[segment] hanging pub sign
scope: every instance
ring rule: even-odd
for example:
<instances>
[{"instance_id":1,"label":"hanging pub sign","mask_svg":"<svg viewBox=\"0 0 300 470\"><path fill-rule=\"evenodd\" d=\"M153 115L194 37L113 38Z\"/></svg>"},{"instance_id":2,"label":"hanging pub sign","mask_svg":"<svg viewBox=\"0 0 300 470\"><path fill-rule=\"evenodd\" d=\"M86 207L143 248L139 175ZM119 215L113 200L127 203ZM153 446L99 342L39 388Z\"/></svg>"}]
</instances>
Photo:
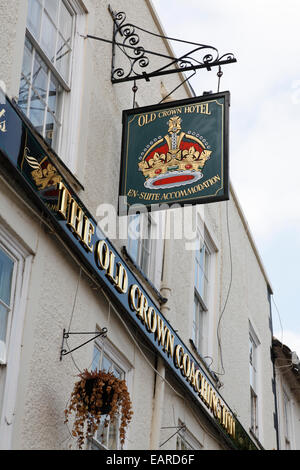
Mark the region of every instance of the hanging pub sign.
<instances>
[{"instance_id":1,"label":"hanging pub sign","mask_svg":"<svg viewBox=\"0 0 300 470\"><path fill-rule=\"evenodd\" d=\"M197 204L221 201L229 199L228 166L228 138L229 104L230 96L229 92L216 93L185 100L175 101L153 106L133 109L123 111L123 130L120 187L120 196L127 197L127 207L137 204L142 204L149 209L152 205L173 204Z\"/></svg>"}]
</instances>

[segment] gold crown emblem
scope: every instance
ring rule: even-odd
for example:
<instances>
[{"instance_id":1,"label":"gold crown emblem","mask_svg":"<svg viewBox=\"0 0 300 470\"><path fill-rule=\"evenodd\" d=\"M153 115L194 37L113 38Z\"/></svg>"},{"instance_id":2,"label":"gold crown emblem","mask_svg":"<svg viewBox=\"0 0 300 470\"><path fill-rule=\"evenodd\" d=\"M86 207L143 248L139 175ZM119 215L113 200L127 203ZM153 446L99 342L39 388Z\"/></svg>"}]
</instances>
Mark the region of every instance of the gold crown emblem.
<instances>
[{"instance_id":1,"label":"gold crown emblem","mask_svg":"<svg viewBox=\"0 0 300 470\"><path fill-rule=\"evenodd\" d=\"M199 138L199 134L190 132L186 133L181 131L181 125L182 119L178 116L173 116L168 122L168 134L161 138L155 139L155 143L151 142L138 165L140 170L146 179L145 186L154 189L167 185L171 187L183 184L190 184L203 176L202 171L208 159L210 158L212 151L206 148L207 145ZM171 178L176 174L177 178ZM183 175L179 179L178 175ZM163 175L166 177L162 180ZM163 182L161 185L159 181Z\"/></svg>"}]
</instances>

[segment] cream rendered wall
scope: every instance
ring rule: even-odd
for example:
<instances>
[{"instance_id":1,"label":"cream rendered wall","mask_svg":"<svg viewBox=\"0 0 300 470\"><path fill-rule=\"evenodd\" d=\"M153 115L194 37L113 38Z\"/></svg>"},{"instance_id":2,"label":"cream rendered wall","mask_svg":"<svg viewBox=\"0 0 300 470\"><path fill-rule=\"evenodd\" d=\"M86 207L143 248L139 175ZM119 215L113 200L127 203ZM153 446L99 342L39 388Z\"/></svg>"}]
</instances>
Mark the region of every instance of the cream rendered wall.
<instances>
[{"instance_id":1,"label":"cream rendered wall","mask_svg":"<svg viewBox=\"0 0 300 470\"><path fill-rule=\"evenodd\" d=\"M276 439L273 416L274 410L274 396L272 390L273 371L270 356L271 339L270 318L270 311L266 278L259 264L258 259L247 235L235 195L232 190L231 200L228 206L228 216L232 262L232 283L227 305L221 320L220 329L223 363L226 374L219 376L224 385L220 391L228 402L247 431L250 427L250 400L249 377L249 320L259 340L260 344L258 348L258 384L259 406L259 440L265 449L272 449L276 447ZM223 205L219 222L221 238L220 284L221 288L220 311L222 311L230 284L231 269L230 254L225 205ZM222 372L220 357L216 349L216 357L219 357L219 372ZM212 214L213 206L210 210Z\"/></svg>"},{"instance_id":2,"label":"cream rendered wall","mask_svg":"<svg viewBox=\"0 0 300 470\"><path fill-rule=\"evenodd\" d=\"M0 78L0 82L4 83L8 95L14 97L18 95L22 63L23 56L24 38L26 24L28 0L15 0L13 1L2 1L0 4L0 19L5 18L5 21L0 21L1 53Z\"/></svg>"}]
</instances>

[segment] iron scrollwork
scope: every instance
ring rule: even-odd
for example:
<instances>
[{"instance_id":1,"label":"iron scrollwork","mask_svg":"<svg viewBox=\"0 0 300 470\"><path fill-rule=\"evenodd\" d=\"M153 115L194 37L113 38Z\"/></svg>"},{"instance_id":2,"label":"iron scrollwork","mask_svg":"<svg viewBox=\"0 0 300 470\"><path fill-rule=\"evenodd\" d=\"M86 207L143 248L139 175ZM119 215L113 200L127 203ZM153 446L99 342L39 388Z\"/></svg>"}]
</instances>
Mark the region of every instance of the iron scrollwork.
<instances>
[{"instance_id":1,"label":"iron scrollwork","mask_svg":"<svg viewBox=\"0 0 300 470\"><path fill-rule=\"evenodd\" d=\"M126 15L123 11L118 13L114 14L114 42L128 60L129 68L126 75L123 67L113 68L112 73L112 82L122 78L126 78L139 75L140 74L136 71L136 67L144 68L148 66L150 62L149 57L147 56L143 47L139 45L140 39L139 35L136 33L135 26L125 22L126 18ZM122 43L116 40L119 36L123 40Z\"/></svg>"},{"instance_id":2,"label":"iron scrollwork","mask_svg":"<svg viewBox=\"0 0 300 470\"><path fill-rule=\"evenodd\" d=\"M173 73L180 71L196 70L202 68L209 70L213 67L236 62L235 56L231 53L227 53L220 56L218 50L212 46L163 36L146 30L140 27L126 21L126 14L123 12L114 12L110 9L114 24L113 39L113 53L111 79L113 83L123 82L133 80L144 79L148 80L152 77ZM142 32L154 36L194 46L192 50L177 58L161 53L145 49L140 43L140 37L138 32ZM150 65L150 56L153 55L165 60L165 63L155 70L150 71L146 68ZM115 64L117 56L121 63L116 68ZM121 55L117 53L120 51Z\"/></svg>"}]
</instances>

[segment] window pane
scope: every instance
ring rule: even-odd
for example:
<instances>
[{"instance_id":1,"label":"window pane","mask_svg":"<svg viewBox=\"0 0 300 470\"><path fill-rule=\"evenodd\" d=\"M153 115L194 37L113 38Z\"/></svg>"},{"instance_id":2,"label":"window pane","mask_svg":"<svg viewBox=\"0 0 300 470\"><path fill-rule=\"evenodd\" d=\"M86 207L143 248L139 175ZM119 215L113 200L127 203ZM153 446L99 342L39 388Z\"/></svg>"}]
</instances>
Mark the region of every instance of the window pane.
<instances>
[{"instance_id":1,"label":"window pane","mask_svg":"<svg viewBox=\"0 0 300 470\"><path fill-rule=\"evenodd\" d=\"M10 304L11 291L11 287L13 271L14 262L0 249L0 298L5 304L9 306Z\"/></svg>"},{"instance_id":2,"label":"window pane","mask_svg":"<svg viewBox=\"0 0 300 470\"><path fill-rule=\"evenodd\" d=\"M45 105L36 94L32 92L31 97L29 116L29 118L32 122L33 125L41 135L43 134L43 130L45 111Z\"/></svg>"},{"instance_id":3,"label":"window pane","mask_svg":"<svg viewBox=\"0 0 300 470\"><path fill-rule=\"evenodd\" d=\"M66 42L68 42L70 46L71 44L72 28L72 16L65 6L63 2L61 3L60 16L59 29Z\"/></svg>"},{"instance_id":4,"label":"window pane","mask_svg":"<svg viewBox=\"0 0 300 470\"><path fill-rule=\"evenodd\" d=\"M137 263L138 259L138 248L139 244L140 228L140 217L139 215L129 216L128 229L128 250L129 254L133 260L133 261Z\"/></svg>"},{"instance_id":5,"label":"window pane","mask_svg":"<svg viewBox=\"0 0 300 470\"><path fill-rule=\"evenodd\" d=\"M30 82L31 76L32 60L33 48L31 44L26 37L25 43L23 60L22 69L22 73L25 78Z\"/></svg>"},{"instance_id":6,"label":"window pane","mask_svg":"<svg viewBox=\"0 0 300 470\"><path fill-rule=\"evenodd\" d=\"M70 62L71 50L64 41L60 35L59 35L57 48L56 57L56 67L59 72L62 76L68 83L69 80L69 76Z\"/></svg>"},{"instance_id":7,"label":"window pane","mask_svg":"<svg viewBox=\"0 0 300 470\"><path fill-rule=\"evenodd\" d=\"M45 139L50 146L51 146L55 138L57 128L55 120L53 116L50 112L47 112L46 117L45 135Z\"/></svg>"},{"instance_id":8,"label":"window pane","mask_svg":"<svg viewBox=\"0 0 300 470\"><path fill-rule=\"evenodd\" d=\"M149 267L149 261L150 243L150 239L143 239L141 242L141 268L146 275L148 275Z\"/></svg>"},{"instance_id":9,"label":"window pane","mask_svg":"<svg viewBox=\"0 0 300 470\"><path fill-rule=\"evenodd\" d=\"M194 314L192 328L192 339L196 347L197 347L198 339L197 341L198 336L197 332L198 328L197 313L197 306L198 302L196 297L195 296L194 303Z\"/></svg>"},{"instance_id":10,"label":"window pane","mask_svg":"<svg viewBox=\"0 0 300 470\"><path fill-rule=\"evenodd\" d=\"M92 370L99 370L100 358L101 353L100 353L99 349L95 347L94 350L93 355Z\"/></svg>"},{"instance_id":11,"label":"window pane","mask_svg":"<svg viewBox=\"0 0 300 470\"><path fill-rule=\"evenodd\" d=\"M48 83L48 70L46 65L37 53L35 53L35 58L34 62L33 75L32 85L35 89L35 90L46 102Z\"/></svg>"},{"instance_id":12,"label":"window pane","mask_svg":"<svg viewBox=\"0 0 300 470\"><path fill-rule=\"evenodd\" d=\"M18 105L23 112L23 113L27 115L28 100L29 94L29 85L27 81L22 77L21 79L20 86L18 102Z\"/></svg>"},{"instance_id":13,"label":"window pane","mask_svg":"<svg viewBox=\"0 0 300 470\"><path fill-rule=\"evenodd\" d=\"M195 287L196 287L198 292L203 299L204 299L204 274L201 265L198 264L196 260L197 270L196 282Z\"/></svg>"},{"instance_id":14,"label":"window pane","mask_svg":"<svg viewBox=\"0 0 300 470\"><path fill-rule=\"evenodd\" d=\"M96 439L100 442L106 447L107 447L108 441L108 427L104 427L105 416L101 416L100 424L97 430L96 435Z\"/></svg>"},{"instance_id":15,"label":"window pane","mask_svg":"<svg viewBox=\"0 0 300 470\"><path fill-rule=\"evenodd\" d=\"M57 21L57 16L59 0L45 0L45 7L49 15L56 25Z\"/></svg>"},{"instance_id":16,"label":"window pane","mask_svg":"<svg viewBox=\"0 0 300 470\"><path fill-rule=\"evenodd\" d=\"M40 26L41 18L41 14L42 10L41 5L38 0L29 0L28 8L27 25L27 26L29 30L38 41L39 38Z\"/></svg>"},{"instance_id":17,"label":"window pane","mask_svg":"<svg viewBox=\"0 0 300 470\"><path fill-rule=\"evenodd\" d=\"M5 343L6 337L7 326L8 316L8 309L6 308L1 304L0 305L0 341L1 341Z\"/></svg>"},{"instance_id":18,"label":"window pane","mask_svg":"<svg viewBox=\"0 0 300 470\"><path fill-rule=\"evenodd\" d=\"M116 418L116 419L113 423L109 425L108 441L108 445L109 449L113 449L113 450L117 449L117 442L118 424L118 418Z\"/></svg>"},{"instance_id":19,"label":"window pane","mask_svg":"<svg viewBox=\"0 0 300 470\"><path fill-rule=\"evenodd\" d=\"M60 92L61 94L61 87L60 87L58 82L53 75L54 74L51 74L50 81L49 89L48 106L51 111L55 114L57 114L57 108L58 96Z\"/></svg>"},{"instance_id":20,"label":"window pane","mask_svg":"<svg viewBox=\"0 0 300 470\"><path fill-rule=\"evenodd\" d=\"M46 13L44 13L43 18L42 29L41 40L40 42L41 46L51 61L54 62L56 39L57 31L50 19Z\"/></svg>"},{"instance_id":21,"label":"window pane","mask_svg":"<svg viewBox=\"0 0 300 470\"><path fill-rule=\"evenodd\" d=\"M33 54L33 47L26 37L25 42L24 53L23 58L22 71L20 85L18 103L19 106L27 116L28 103L29 91L29 84L31 81L31 74Z\"/></svg>"},{"instance_id":22,"label":"window pane","mask_svg":"<svg viewBox=\"0 0 300 470\"><path fill-rule=\"evenodd\" d=\"M122 371L115 366L114 365L113 372L113 373L117 378L122 379Z\"/></svg>"},{"instance_id":23,"label":"window pane","mask_svg":"<svg viewBox=\"0 0 300 470\"><path fill-rule=\"evenodd\" d=\"M103 354L102 365L101 369L107 372L112 371L112 366L113 366L112 362L107 356Z\"/></svg>"}]
</instances>

